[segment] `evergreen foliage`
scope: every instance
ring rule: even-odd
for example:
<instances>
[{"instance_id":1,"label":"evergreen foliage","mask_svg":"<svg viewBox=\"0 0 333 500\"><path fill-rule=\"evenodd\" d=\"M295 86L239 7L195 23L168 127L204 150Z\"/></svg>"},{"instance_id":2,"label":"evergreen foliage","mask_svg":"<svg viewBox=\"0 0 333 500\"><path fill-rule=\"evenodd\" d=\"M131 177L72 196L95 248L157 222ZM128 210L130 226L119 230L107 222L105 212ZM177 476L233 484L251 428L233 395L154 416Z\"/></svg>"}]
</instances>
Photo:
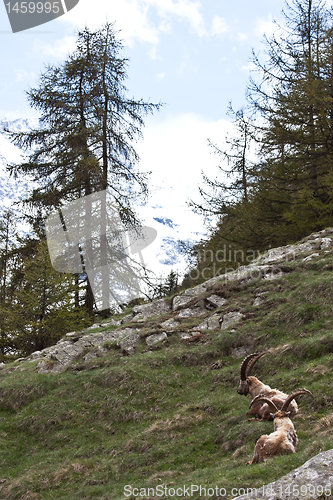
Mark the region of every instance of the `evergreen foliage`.
<instances>
[{"instance_id":1,"label":"evergreen foliage","mask_svg":"<svg viewBox=\"0 0 333 500\"><path fill-rule=\"evenodd\" d=\"M232 141L226 139L227 151L213 145L222 160L219 177L213 181L204 176L204 183L211 188L210 193L200 188L202 203L191 202L194 210L200 210L206 217L217 216L217 225L211 225L209 238L199 243L193 250L199 256L211 251L216 255L216 251L228 245L242 256L296 241L308 234L333 224L333 66L333 13L322 0L290 0L284 12L285 22L282 27L277 24L275 34L264 38L265 56L253 53L253 62L257 76L251 78L246 90L248 102L246 113L242 110L234 114L235 136ZM243 259L233 259L233 267L246 263ZM196 259L197 269L201 269L200 259ZM215 256L211 264L218 262ZM227 185L225 179L231 180Z\"/></svg>"},{"instance_id":2,"label":"evergreen foliage","mask_svg":"<svg viewBox=\"0 0 333 500\"><path fill-rule=\"evenodd\" d=\"M57 272L51 266L45 241L44 220L49 213L79 198L107 189L113 200L113 204L125 226L132 228L140 224L133 206L133 201L144 200L148 193L147 174L139 172L136 168L139 158L135 148L135 141L141 137L145 116L159 109L160 105L128 97L125 84L128 59L121 57L122 45L112 24L107 23L95 31L86 28L77 33L76 48L61 65L47 67L41 76L38 87L29 89L27 95L30 105L40 114L40 127L20 132L6 131L13 143L21 147L27 153L23 163L7 167L12 175L25 177L34 187L23 204L26 218L33 228L33 237L9 240L13 215L2 218L0 229L2 238L0 252L0 348L3 356L26 354L53 344L65 333L90 321L95 310L93 293L86 274L71 276ZM102 255L107 255L106 249L101 247Z\"/></svg>"},{"instance_id":3,"label":"evergreen foliage","mask_svg":"<svg viewBox=\"0 0 333 500\"><path fill-rule=\"evenodd\" d=\"M125 86L127 60L119 56L122 47L111 24L107 24L93 33L87 28L78 33L76 49L61 66L49 66L41 76L39 87L28 91L27 95L31 106L41 113L40 123L42 127L34 130L9 134L14 143L25 149L32 149L27 162L10 167L11 172L26 174L39 184L27 201L35 207L55 207L66 201L109 188L124 220L132 223L137 220L130 203L139 196L147 194L146 175L136 171L134 167L139 159L132 142L140 138L145 116L161 106L126 97L127 90Z\"/></svg>"}]
</instances>

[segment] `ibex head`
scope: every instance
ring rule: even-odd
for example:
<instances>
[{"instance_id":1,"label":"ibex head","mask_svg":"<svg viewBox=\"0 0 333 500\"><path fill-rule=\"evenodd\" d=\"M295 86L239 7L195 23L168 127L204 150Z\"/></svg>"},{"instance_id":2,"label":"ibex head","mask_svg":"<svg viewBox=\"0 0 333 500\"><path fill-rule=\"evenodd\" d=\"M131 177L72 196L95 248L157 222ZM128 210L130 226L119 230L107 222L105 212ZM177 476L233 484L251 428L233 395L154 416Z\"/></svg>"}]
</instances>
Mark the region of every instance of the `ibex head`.
<instances>
[{"instance_id":1,"label":"ibex head","mask_svg":"<svg viewBox=\"0 0 333 500\"><path fill-rule=\"evenodd\" d=\"M247 356L243 361L241 365L240 372L240 382L237 390L238 394L247 396L246 395L249 393L251 385L256 377L250 377L251 370L260 357L267 353L265 352L258 353L253 353Z\"/></svg>"}]
</instances>

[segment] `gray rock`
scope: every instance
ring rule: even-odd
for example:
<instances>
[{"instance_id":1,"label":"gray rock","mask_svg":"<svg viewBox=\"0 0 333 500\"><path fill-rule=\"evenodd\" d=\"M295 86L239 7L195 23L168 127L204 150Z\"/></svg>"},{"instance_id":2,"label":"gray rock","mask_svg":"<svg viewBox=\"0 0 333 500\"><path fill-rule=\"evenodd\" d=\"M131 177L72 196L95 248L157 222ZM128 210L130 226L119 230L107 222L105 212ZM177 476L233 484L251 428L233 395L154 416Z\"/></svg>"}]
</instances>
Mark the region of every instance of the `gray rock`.
<instances>
[{"instance_id":1,"label":"gray rock","mask_svg":"<svg viewBox=\"0 0 333 500\"><path fill-rule=\"evenodd\" d=\"M135 316L134 317L136 321L140 320L144 320L149 317L156 315L160 315L166 313L170 311L170 305L165 299L161 299L150 303L142 305L134 306L132 310Z\"/></svg>"},{"instance_id":2,"label":"gray rock","mask_svg":"<svg viewBox=\"0 0 333 500\"><path fill-rule=\"evenodd\" d=\"M238 312L232 312L225 314L222 318L221 329L227 329L241 321L244 316L242 313Z\"/></svg>"},{"instance_id":3,"label":"gray rock","mask_svg":"<svg viewBox=\"0 0 333 500\"><path fill-rule=\"evenodd\" d=\"M65 334L65 338L66 340L69 339L74 342L75 341L82 337L82 333L72 332ZM61 340L56 343L58 344L64 342L64 339L61 339Z\"/></svg>"},{"instance_id":4,"label":"gray rock","mask_svg":"<svg viewBox=\"0 0 333 500\"><path fill-rule=\"evenodd\" d=\"M180 338L180 339L184 340L189 339L196 335L198 335L199 332L197 331L192 331L194 332L188 331L186 332L179 332L178 335Z\"/></svg>"},{"instance_id":5,"label":"gray rock","mask_svg":"<svg viewBox=\"0 0 333 500\"><path fill-rule=\"evenodd\" d=\"M50 371L55 373L63 370L76 360L76 359L86 348L98 348L101 353L104 352L103 345L107 342L116 342L120 348L129 354L134 354L135 348L141 341L140 336L137 329L127 328L120 330L114 330L103 332L97 332L81 336L78 341L74 343L70 340L65 340L59 344L43 350L39 355L42 359L38 366L38 372L43 373ZM49 361L54 361L57 365L47 368ZM34 357L38 360L38 355Z\"/></svg>"},{"instance_id":6,"label":"gray rock","mask_svg":"<svg viewBox=\"0 0 333 500\"><path fill-rule=\"evenodd\" d=\"M161 323L160 324L159 326L163 328L163 329L167 331L171 331L179 326L179 322L172 318L169 319Z\"/></svg>"},{"instance_id":7,"label":"gray rock","mask_svg":"<svg viewBox=\"0 0 333 500\"><path fill-rule=\"evenodd\" d=\"M112 337L114 338L109 340L116 340L117 344L121 347L120 348L129 354L134 354L135 352L135 348L141 343L141 339L139 333L138 335L138 330L135 330L128 328L119 332L123 332L118 336Z\"/></svg>"},{"instance_id":8,"label":"gray rock","mask_svg":"<svg viewBox=\"0 0 333 500\"><path fill-rule=\"evenodd\" d=\"M188 308L181 310L177 316L179 318L184 318L199 317L206 314L208 312L199 307L195 307L197 308Z\"/></svg>"},{"instance_id":9,"label":"gray rock","mask_svg":"<svg viewBox=\"0 0 333 500\"><path fill-rule=\"evenodd\" d=\"M146 338L146 342L148 346L152 346L167 339L167 334L164 332L163 332L159 334L154 334L149 336Z\"/></svg>"},{"instance_id":10,"label":"gray rock","mask_svg":"<svg viewBox=\"0 0 333 500\"><path fill-rule=\"evenodd\" d=\"M120 326L122 324L121 321L122 320L118 320L110 319L109 321L100 324L100 327L105 328L109 326Z\"/></svg>"},{"instance_id":11,"label":"gray rock","mask_svg":"<svg viewBox=\"0 0 333 500\"><path fill-rule=\"evenodd\" d=\"M29 360L33 361L39 357L40 357L42 351L36 351L29 356Z\"/></svg>"},{"instance_id":12,"label":"gray rock","mask_svg":"<svg viewBox=\"0 0 333 500\"><path fill-rule=\"evenodd\" d=\"M84 357L84 361L86 361L86 362L91 360L97 358L97 353L95 352L90 352Z\"/></svg>"},{"instance_id":13,"label":"gray rock","mask_svg":"<svg viewBox=\"0 0 333 500\"><path fill-rule=\"evenodd\" d=\"M199 298L201 294L205 292L206 288L206 284L200 284L193 288L188 290L186 290L182 293L174 297L172 307L174 311L175 311L185 306L195 299L195 298Z\"/></svg>"},{"instance_id":14,"label":"gray rock","mask_svg":"<svg viewBox=\"0 0 333 500\"><path fill-rule=\"evenodd\" d=\"M253 303L253 306L256 307L257 307L263 304L264 303L264 299L262 297L258 296L259 297L256 297Z\"/></svg>"},{"instance_id":15,"label":"gray rock","mask_svg":"<svg viewBox=\"0 0 333 500\"><path fill-rule=\"evenodd\" d=\"M328 237L321 237L321 235L327 234L326 231L327 230L312 234L306 242L300 243L292 245L288 245L268 250L267 252L253 261L253 263L257 264L261 264L285 261L288 262L295 260L296 256L302 253L311 252L315 250L328 248L332 246L332 239Z\"/></svg>"},{"instance_id":16,"label":"gray rock","mask_svg":"<svg viewBox=\"0 0 333 500\"><path fill-rule=\"evenodd\" d=\"M87 332L93 329L101 327L99 326L101 325L96 323L92 325L83 331Z\"/></svg>"},{"instance_id":17,"label":"gray rock","mask_svg":"<svg viewBox=\"0 0 333 500\"><path fill-rule=\"evenodd\" d=\"M310 255L302 259L303 262L306 262L311 260L315 257L319 257L320 255L320 254L316 252L314 253L313 253Z\"/></svg>"},{"instance_id":18,"label":"gray rock","mask_svg":"<svg viewBox=\"0 0 333 500\"><path fill-rule=\"evenodd\" d=\"M125 324L129 322L134 318L134 314L131 313L131 314L124 316L120 321L121 324Z\"/></svg>"},{"instance_id":19,"label":"gray rock","mask_svg":"<svg viewBox=\"0 0 333 500\"><path fill-rule=\"evenodd\" d=\"M66 333L66 337L71 337L81 335L83 334L78 334L80 333L73 331L75 332L70 332Z\"/></svg>"},{"instance_id":20,"label":"gray rock","mask_svg":"<svg viewBox=\"0 0 333 500\"><path fill-rule=\"evenodd\" d=\"M305 500L320 498L325 494L325 498L331 496L331 491L333 488L333 472L332 468L333 456L333 450L328 450L317 455L309 460L300 467L292 471L278 480L262 487L258 489L250 489L244 494L233 499L234 500L252 500L256 499L271 500L296 500L300 499Z\"/></svg>"},{"instance_id":21,"label":"gray rock","mask_svg":"<svg viewBox=\"0 0 333 500\"><path fill-rule=\"evenodd\" d=\"M222 306L226 304L227 300L224 298L217 295L213 294L206 299L208 303L212 305L217 308Z\"/></svg>"},{"instance_id":22,"label":"gray rock","mask_svg":"<svg viewBox=\"0 0 333 500\"><path fill-rule=\"evenodd\" d=\"M321 249L327 249L331 247L332 247L332 238L327 237L323 237L321 241Z\"/></svg>"},{"instance_id":23,"label":"gray rock","mask_svg":"<svg viewBox=\"0 0 333 500\"><path fill-rule=\"evenodd\" d=\"M197 331L198 330L202 331L206 329L211 330L216 330L220 329L221 319L221 315L219 314L213 314L213 315L207 318L201 323L197 326L195 327Z\"/></svg>"}]
</instances>

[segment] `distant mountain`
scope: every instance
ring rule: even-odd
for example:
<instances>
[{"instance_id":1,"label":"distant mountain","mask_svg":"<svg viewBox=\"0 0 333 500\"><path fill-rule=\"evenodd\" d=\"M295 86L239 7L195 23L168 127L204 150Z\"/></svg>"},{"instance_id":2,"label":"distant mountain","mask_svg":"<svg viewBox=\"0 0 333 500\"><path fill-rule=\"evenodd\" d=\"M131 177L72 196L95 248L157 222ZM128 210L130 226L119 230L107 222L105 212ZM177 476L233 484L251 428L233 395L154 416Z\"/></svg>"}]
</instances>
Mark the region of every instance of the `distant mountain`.
<instances>
[{"instance_id":1,"label":"distant mountain","mask_svg":"<svg viewBox=\"0 0 333 500\"><path fill-rule=\"evenodd\" d=\"M29 187L29 183L21 178L16 179L12 176L10 176L7 167L21 162L24 156L23 151L18 147L12 144L4 130L8 130L16 132L26 130L30 128L38 126L38 120L21 119L17 119L13 121L5 120L0 120L0 213L12 206L14 202L22 199L27 195Z\"/></svg>"},{"instance_id":2,"label":"distant mountain","mask_svg":"<svg viewBox=\"0 0 333 500\"><path fill-rule=\"evenodd\" d=\"M172 220L164 217L153 217L153 219L159 223L170 227L173 228L177 226L179 226L179 224L175 224Z\"/></svg>"},{"instance_id":3,"label":"distant mountain","mask_svg":"<svg viewBox=\"0 0 333 500\"><path fill-rule=\"evenodd\" d=\"M190 228L199 226L194 223L189 224L189 215L184 207L177 207L176 200L171 196L165 196L161 203L161 187L151 186L152 198L150 202L144 206L138 205L137 210L144 224L157 230L158 236L154 242L144 250L143 255L147 268L151 270L162 279L166 277L172 270L182 275L186 267L186 261L181 252L180 240L185 241L190 245L196 242L204 234ZM29 130L31 128L38 128L39 124L38 120L18 119L12 121L0 119L0 213L12 206L16 202L23 199L27 196L31 184L20 176L16 178L8 173L7 166L20 163L24 158L24 153L21 149L10 142L4 130L17 131ZM172 190L172 186L166 186L163 190ZM165 217L165 213L173 215ZM157 204L154 198L159 199Z\"/></svg>"}]
</instances>

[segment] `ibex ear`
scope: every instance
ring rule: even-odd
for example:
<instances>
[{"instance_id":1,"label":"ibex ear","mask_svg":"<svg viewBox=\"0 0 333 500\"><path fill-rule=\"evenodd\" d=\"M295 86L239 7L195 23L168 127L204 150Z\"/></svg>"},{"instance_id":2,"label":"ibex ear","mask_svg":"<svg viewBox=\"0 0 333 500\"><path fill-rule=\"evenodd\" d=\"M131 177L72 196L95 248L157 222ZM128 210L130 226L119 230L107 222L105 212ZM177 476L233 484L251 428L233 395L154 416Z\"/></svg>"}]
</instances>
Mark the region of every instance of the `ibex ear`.
<instances>
[{"instance_id":1,"label":"ibex ear","mask_svg":"<svg viewBox=\"0 0 333 500\"><path fill-rule=\"evenodd\" d=\"M252 380L248 378L247 377L247 382L249 386L252 384Z\"/></svg>"},{"instance_id":2,"label":"ibex ear","mask_svg":"<svg viewBox=\"0 0 333 500\"><path fill-rule=\"evenodd\" d=\"M291 413L289 410L287 413L286 411L286 417L290 417Z\"/></svg>"},{"instance_id":3,"label":"ibex ear","mask_svg":"<svg viewBox=\"0 0 333 500\"><path fill-rule=\"evenodd\" d=\"M270 413L270 417L274 418L273 419L274 421L275 414L274 413Z\"/></svg>"}]
</instances>

